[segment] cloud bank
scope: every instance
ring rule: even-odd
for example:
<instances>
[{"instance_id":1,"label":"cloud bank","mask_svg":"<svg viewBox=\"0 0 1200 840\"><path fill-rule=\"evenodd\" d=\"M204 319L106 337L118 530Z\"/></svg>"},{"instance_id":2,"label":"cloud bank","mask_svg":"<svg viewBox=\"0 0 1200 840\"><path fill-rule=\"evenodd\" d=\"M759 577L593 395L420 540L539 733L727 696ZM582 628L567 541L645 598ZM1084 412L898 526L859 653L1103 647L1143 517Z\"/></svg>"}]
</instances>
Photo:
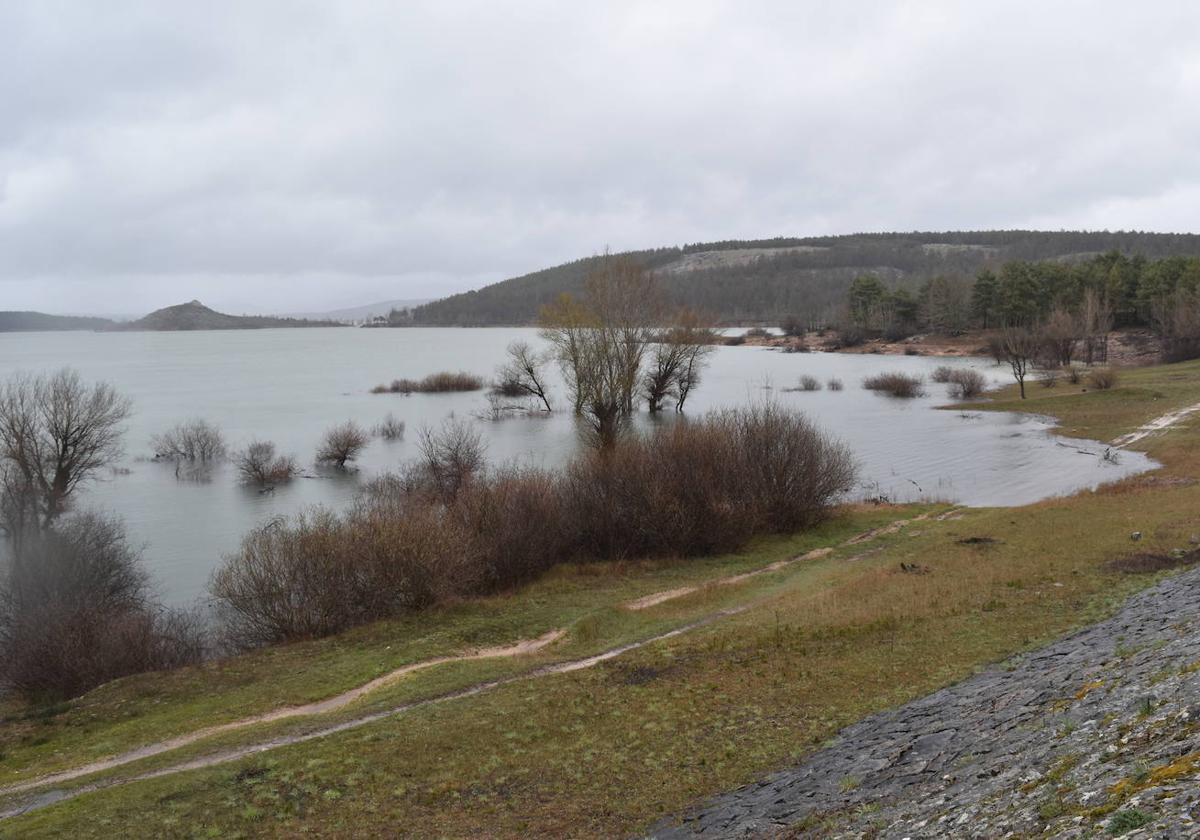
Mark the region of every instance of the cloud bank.
<instances>
[{"instance_id":1,"label":"cloud bank","mask_svg":"<svg viewBox=\"0 0 1200 840\"><path fill-rule=\"evenodd\" d=\"M412 2L98 3L26 0L0 4L0 308L133 313L195 297L231 311L304 311L393 298L434 297L595 252L717 239L888 230L1024 227L1197 231L1200 212L1200 8L1190 3L844 3L746 2L570 3Z\"/></svg>"}]
</instances>

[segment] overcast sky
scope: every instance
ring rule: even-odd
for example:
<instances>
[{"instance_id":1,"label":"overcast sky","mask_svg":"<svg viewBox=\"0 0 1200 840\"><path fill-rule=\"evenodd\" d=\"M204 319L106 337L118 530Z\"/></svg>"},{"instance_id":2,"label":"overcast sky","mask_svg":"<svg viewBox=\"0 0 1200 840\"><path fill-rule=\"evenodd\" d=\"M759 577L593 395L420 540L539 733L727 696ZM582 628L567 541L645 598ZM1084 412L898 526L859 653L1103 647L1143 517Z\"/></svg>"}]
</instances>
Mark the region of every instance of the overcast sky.
<instances>
[{"instance_id":1,"label":"overcast sky","mask_svg":"<svg viewBox=\"0 0 1200 840\"><path fill-rule=\"evenodd\" d=\"M718 239L891 230L1017 227L1200 231L1200 4L1192 2L704 2L299 2L157 2L0 0L0 309L133 313L194 298L226 311L305 311L398 298L435 297L597 252Z\"/></svg>"}]
</instances>

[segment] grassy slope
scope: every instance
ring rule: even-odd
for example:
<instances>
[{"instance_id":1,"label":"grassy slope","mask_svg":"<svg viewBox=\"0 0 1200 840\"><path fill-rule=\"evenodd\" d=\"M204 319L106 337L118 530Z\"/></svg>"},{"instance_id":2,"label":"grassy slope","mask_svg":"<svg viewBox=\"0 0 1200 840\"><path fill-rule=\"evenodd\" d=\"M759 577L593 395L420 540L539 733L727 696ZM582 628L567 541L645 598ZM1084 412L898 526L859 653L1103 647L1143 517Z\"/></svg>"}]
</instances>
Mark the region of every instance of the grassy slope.
<instances>
[{"instance_id":1,"label":"grassy slope","mask_svg":"<svg viewBox=\"0 0 1200 840\"><path fill-rule=\"evenodd\" d=\"M558 837L629 833L701 797L735 786L794 759L863 714L917 697L991 662L1101 616L1148 579L1119 576L1104 569L1107 560L1133 550L1129 531L1146 534L1137 550L1170 549L1196 531L1200 489L1200 421L1193 417L1175 431L1143 443L1166 469L1110 488L1022 508L968 511L961 519L922 522L896 535L730 587L708 589L634 615L613 607L631 597L764 564L897 517L896 511L851 511L816 534L763 542L742 555L686 564L579 570L565 569L514 597L490 599L359 631L339 639L278 649L196 671L139 677L102 688L57 716L6 724L0 780L10 781L247 712L329 695L409 661L477 645L535 636L552 626L570 626L568 639L530 661L474 663L431 670L366 701L367 706L434 694L472 681L642 637L735 602L757 602L748 612L628 654L590 670L514 683L484 695L418 710L343 734L213 768L107 790L0 824L0 837L105 836L116 830L136 836L375 836L384 832L424 836L521 836L531 830ZM1114 392L1077 393L1078 388L1032 389L1024 404L1003 393L989 408L1018 407L1061 416L1065 433L1107 439L1182 405L1200 402L1200 363L1127 372ZM924 576L900 573L902 560L929 567ZM967 536L991 536L993 545L961 545Z\"/></svg>"}]
</instances>

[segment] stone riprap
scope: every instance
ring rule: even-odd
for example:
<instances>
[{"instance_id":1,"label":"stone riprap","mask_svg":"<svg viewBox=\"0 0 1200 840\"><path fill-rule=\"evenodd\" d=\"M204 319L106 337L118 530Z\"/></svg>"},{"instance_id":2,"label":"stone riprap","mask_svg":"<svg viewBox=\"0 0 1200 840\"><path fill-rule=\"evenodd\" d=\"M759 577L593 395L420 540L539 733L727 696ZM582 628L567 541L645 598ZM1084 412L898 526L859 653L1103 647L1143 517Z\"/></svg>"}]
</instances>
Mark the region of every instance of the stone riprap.
<instances>
[{"instance_id":1,"label":"stone riprap","mask_svg":"<svg viewBox=\"0 0 1200 840\"><path fill-rule=\"evenodd\" d=\"M961 837L965 838L1129 836L1200 837L1200 568L1163 581L1133 597L1114 617L1037 651L1023 655L907 705L872 716L842 731L832 743L793 767L716 798L655 828L647 835L658 839L703 837Z\"/></svg>"}]
</instances>

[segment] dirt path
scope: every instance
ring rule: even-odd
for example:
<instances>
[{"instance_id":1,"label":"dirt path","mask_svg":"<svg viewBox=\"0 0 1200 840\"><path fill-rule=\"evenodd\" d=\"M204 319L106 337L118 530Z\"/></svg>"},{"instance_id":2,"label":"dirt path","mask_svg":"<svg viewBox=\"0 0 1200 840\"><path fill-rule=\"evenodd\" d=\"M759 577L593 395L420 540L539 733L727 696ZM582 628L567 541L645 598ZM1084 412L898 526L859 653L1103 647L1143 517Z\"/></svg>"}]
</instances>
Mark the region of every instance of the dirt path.
<instances>
[{"instance_id":1,"label":"dirt path","mask_svg":"<svg viewBox=\"0 0 1200 840\"><path fill-rule=\"evenodd\" d=\"M1117 448L1124 448L1147 438L1159 432L1164 431L1176 425L1194 413L1200 412L1200 403L1198 403L1158 417L1141 426L1137 429L1113 440L1110 444Z\"/></svg>"},{"instance_id":2,"label":"dirt path","mask_svg":"<svg viewBox=\"0 0 1200 840\"><path fill-rule=\"evenodd\" d=\"M624 604L625 610L640 611L696 592L707 586L735 585L757 576L782 569L792 564L820 558L832 553L835 549L828 547L816 549L789 559L777 561L761 568L702 584L681 587L649 594ZM928 513L910 519L900 520L859 534L842 543L842 547L856 546L882 536L897 533L911 524L932 519L939 521L956 518L961 515L961 508L956 507L936 516Z\"/></svg>"},{"instance_id":3,"label":"dirt path","mask_svg":"<svg viewBox=\"0 0 1200 840\"><path fill-rule=\"evenodd\" d=\"M138 748L121 754L56 773L0 788L0 796L20 793L37 788L58 784L95 773L104 771L180 748L210 737L261 724L292 718L324 714L342 709L370 693L392 684L412 673L446 663L496 658L510 658L533 653L546 647L564 636L566 632L557 628L533 640L523 640L509 646L481 649L454 656L440 657L407 665L336 696L304 705L284 707L235 721L208 727Z\"/></svg>"},{"instance_id":4,"label":"dirt path","mask_svg":"<svg viewBox=\"0 0 1200 840\"><path fill-rule=\"evenodd\" d=\"M51 789L31 796L0 812L0 821L89 793L131 783L164 777L188 771L213 767L279 748L307 742L354 729L417 709L477 695L521 681L587 669L631 651L679 636L722 619L745 611L754 605L744 605L716 612L673 630L638 641L619 646L591 656L542 667L529 672L473 685L428 699L402 704L392 708L363 715L310 732L288 735L224 750L132 776L112 778L68 789ZM17 793L67 780L60 774L0 790L0 795ZM75 771L67 771L75 777L82 774ZM159 750L141 756L158 754ZM477 653L471 658L480 658ZM529 645L534 642L519 643Z\"/></svg>"},{"instance_id":5,"label":"dirt path","mask_svg":"<svg viewBox=\"0 0 1200 840\"><path fill-rule=\"evenodd\" d=\"M369 694L418 671L448 663L495 658L509 658L534 653L561 639L566 631L556 628L537 638L502 647L487 648L410 664L335 696L304 705L279 708L269 712L193 731L87 764L0 788L0 796L11 796L58 785L188 746L210 737L281 720L318 715L338 711ZM259 752L330 735L427 705L472 696L517 680L585 669L651 643L671 638L749 608L751 604L715 613L683 627L639 642L614 648L593 656L554 665L527 674L476 685L442 696L367 715L301 735L283 737L219 753L144 774L81 787L70 791L49 791L0 814L2 819L104 787L222 764ZM824 547L756 569L700 585L682 587L650 594L624 604L625 609L642 610L700 590L704 586L736 585L754 577L833 553L834 548ZM961 509L954 508L939 515L925 514L860 533L841 544L845 546L859 545L885 535L893 534L914 523L934 519L941 521L958 516Z\"/></svg>"}]
</instances>

